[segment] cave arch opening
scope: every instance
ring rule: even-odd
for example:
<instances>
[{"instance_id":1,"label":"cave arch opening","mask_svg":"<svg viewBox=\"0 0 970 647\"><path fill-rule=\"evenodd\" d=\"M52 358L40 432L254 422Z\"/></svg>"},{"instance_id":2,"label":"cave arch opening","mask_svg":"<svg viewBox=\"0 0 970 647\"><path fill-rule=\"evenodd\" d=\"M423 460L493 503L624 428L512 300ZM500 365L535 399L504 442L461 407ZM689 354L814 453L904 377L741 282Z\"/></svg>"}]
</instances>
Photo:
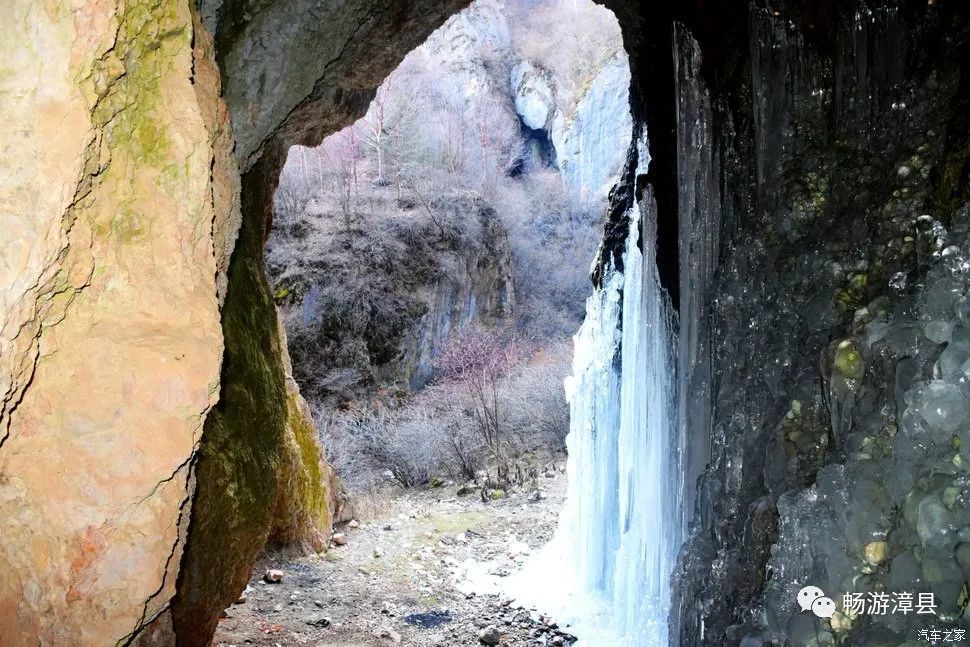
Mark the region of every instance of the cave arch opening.
<instances>
[{"instance_id":1,"label":"cave arch opening","mask_svg":"<svg viewBox=\"0 0 970 647\"><path fill-rule=\"evenodd\" d=\"M540 360L523 373L560 393L570 354L563 342L578 328L589 289L588 268L598 246L606 259L622 237L600 246L610 213L608 191L630 164L632 128L630 69L618 22L610 11L592 3L480 1L455 16L391 74L376 91L315 86L311 96L288 114L279 130L257 147L246 133L237 136L237 155L249 144L251 164L243 177L243 232L239 243L251 253L266 248L270 282L267 307L279 307L293 360L292 373L314 410L327 413L324 426L333 425L333 412L354 409L360 399L395 409L443 371L435 356L446 352L450 337L466 328L502 328L530 341L525 353ZM569 35L589 29L570 56L563 56L563 38L549 38L551 25ZM437 476L432 470L402 476L389 469L403 484L426 483ZM354 446L338 467L354 469L354 456L376 454ZM460 479L482 476L461 462L451 473ZM246 117L258 127L263 113L250 109ZM362 421L356 409L350 417L357 433ZM441 83L441 66L457 79ZM224 66L233 67L234 54L223 52ZM623 230L625 218L618 218L612 233ZM560 418L556 442L566 436ZM635 192L636 177L623 191ZM337 454L330 435L327 450ZM494 460L494 451L476 460ZM339 128L361 113L357 123ZM229 83L227 97L238 94Z\"/></svg>"},{"instance_id":2,"label":"cave arch opening","mask_svg":"<svg viewBox=\"0 0 970 647\"><path fill-rule=\"evenodd\" d=\"M242 172L242 224L230 267L224 314L225 349L222 396L207 420L198 464L199 484L173 612L177 631L214 626L212 619L247 585L237 563L251 563L268 539L271 544L326 542L332 515L342 516L339 486L326 468L309 480L324 480L322 490L306 486L306 453L299 459L299 431L294 445L294 425L306 432L309 413L293 391L288 360L279 365L272 358L286 355L282 328L276 324L278 301L297 301L283 284L270 291L264 272L264 252L274 230L274 203L287 160L299 159L295 146L312 146L366 114L377 89L396 63L465 3L456 3L417 3L386 13L353 15L360 7L346 7L351 15L340 15L316 25L280 6L257 14L238 10L243 4L230 4L213 15L202 14L216 34L224 95L232 115L236 152ZM599 253L593 264L594 286L608 263L621 263L628 225L623 206L642 192L644 165L637 166L635 145L614 147L621 152L621 185L600 213ZM610 19L617 20L624 35L611 56L627 58L630 63L616 66L626 75L623 84L623 114L628 123L642 123L645 115L638 83L629 79L643 50L642 31L635 31L639 13L622 3L608 3ZM526 139L522 154L510 162L501 177L521 183L525 168L561 171L568 156L557 153L554 167L545 141L528 130L544 130L550 140L553 128L536 129L513 107L519 137ZM222 533L212 530L212 518L231 514L236 545L229 552L219 544ZM291 486L266 487L278 481L281 467L304 480L293 497ZM666 247L665 259L676 258L675 229L668 228L657 248ZM241 502L224 489L228 482L239 492L260 491L255 501ZM288 40L264 37L289 19ZM307 289L298 302L302 319L304 297L310 295L308 306L320 296ZM198 591L223 590L222 596L199 596ZM281 508L291 523L277 524ZM419 198L413 211L429 211ZM313 501L309 515L304 504L307 497ZM604 188L609 188L613 178L604 179ZM587 258L579 266L585 276ZM585 3L563 2L575 8ZM670 217L664 208L659 219Z\"/></svg>"},{"instance_id":3,"label":"cave arch opening","mask_svg":"<svg viewBox=\"0 0 970 647\"><path fill-rule=\"evenodd\" d=\"M308 520L308 503L327 516L332 508L307 483L324 483L313 445L301 445L295 428L306 421L287 375L287 357L262 262L273 194L289 146L314 143L363 113L388 69L463 3L438 0L319 2L312 0L162 0L148 3L6 3L15 18L0 26L15 55L4 58L3 126L11 141L14 218L5 256L30 265L5 284L15 308L2 340L9 397L0 418L4 517L0 625L16 642L63 642L69 633L96 644L208 644L219 615L246 585L253 559L282 519ZM710 441L710 464L699 483L697 528L683 557L674 630L682 644L820 637L810 616L774 612L792 606L792 584L842 572L848 555L878 589L901 573L919 573L921 542L935 545L966 524L940 511L954 501L947 477L961 460L950 424L966 412L953 394L966 348L965 262L967 165L966 5L951 2L857 3L650 3L609 0L621 23L634 74L633 121L650 125L652 168L631 166L609 217L595 285L611 287L603 260L631 259L629 205L656 197L662 224L681 194L681 224L695 216L724 236L719 240L686 226L683 245L697 261L717 260L722 275L699 276L703 290L681 293L681 341L698 322L696 356L683 361L698 438ZM853 538L851 543L806 541L804 522L828 515L813 483L838 492L873 530L833 517L834 534ZM932 586L954 618L965 607L960 568ZM923 533L898 502L921 502L947 523ZM845 640L864 640L873 625L842 623ZM912 453L914 435L940 451ZM883 542L887 527L902 531L902 542ZM709 145L683 145L698 132ZM889 484L890 496L867 496Z\"/></svg>"}]
</instances>

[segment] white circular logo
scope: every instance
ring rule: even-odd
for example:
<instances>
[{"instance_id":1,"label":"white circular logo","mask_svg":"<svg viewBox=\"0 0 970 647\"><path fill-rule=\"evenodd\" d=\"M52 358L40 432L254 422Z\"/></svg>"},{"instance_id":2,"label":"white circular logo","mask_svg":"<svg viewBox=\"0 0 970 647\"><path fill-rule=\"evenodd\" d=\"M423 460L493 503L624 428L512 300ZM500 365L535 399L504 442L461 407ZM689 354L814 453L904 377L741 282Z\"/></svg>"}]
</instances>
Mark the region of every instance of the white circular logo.
<instances>
[{"instance_id":1,"label":"white circular logo","mask_svg":"<svg viewBox=\"0 0 970 647\"><path fill-rule=\"evenodd\" d=\"M818 597L812 604L811 609L815 615L821 618L831 618L834 614L836 610L835 604L833 600L827 597Z\"/></svg>"},{"instance_id":2,"label":"white circular logo","mask_svg":"<svg viewBox=\"0 0 970 647\"><path fill-rule=\"evenodd\" d=\"M811 610L814 602L820 598L824 598L824 593L820 588L813 586L806 586L800 590L797 596L797 601L803 612L804 611Z\"/></svg>"}]
</instances>

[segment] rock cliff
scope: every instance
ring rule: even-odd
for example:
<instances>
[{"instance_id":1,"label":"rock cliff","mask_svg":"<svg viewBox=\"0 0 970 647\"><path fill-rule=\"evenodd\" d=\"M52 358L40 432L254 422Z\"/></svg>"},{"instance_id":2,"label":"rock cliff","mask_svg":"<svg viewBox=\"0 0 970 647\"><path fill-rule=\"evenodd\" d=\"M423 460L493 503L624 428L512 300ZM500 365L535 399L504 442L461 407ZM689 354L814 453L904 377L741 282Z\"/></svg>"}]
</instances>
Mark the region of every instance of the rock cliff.
<instances>
[{"instance_id":1,"label":"rock cliff","mask_svg":"<svg viewBox=\"0 0 970 647\"><path fill-rule=\"evenodd\" d=\"M574 70L568 70L568 76L578 75L576 79L562 78L541 66L541 61L522 60L512 68L510 78L511 91L516 112L528 131L540 135L551 144L553 159L562 176L563 183L572 201L598 214L603 212L607 195L620 172L630 140L633 126L630 108L630 68L627 55L622 50L602 52L599 60L585 63L589 69L585 76ZM571 83L578 83L578 90L573 94L556 88Z\"/></svg>"},{"instance_id":2,"label":"rock cliff","mask_svg":"<svg viewBox=\"0 0 970 647\"><path fill-rule=\"evenodd\" d=\"M625 31L634 72L633 114L647 124L652 165L638 185L650 182L657 194L661 275L680 305L681 419L688 449L684 502L690 533L676 576L670 640L681 645L892 644L934 624L958 628L967 624L960 541L966 513L962 462L963 384L954 367L965 351L961 333L967 192L967 12L953 3L770 3L766 6L740 3L660 7L638 35ZM873 615L843 606L845 593L909 591L934 594L937 616ZM812 583L835 599L838 612L831 620L800 612L795 595ZM625 233L620 219L612 215L603 254L615 254ZM628 8L616 6L622 24Z\"/></svg>"},{"instance_id":3,"label":"rock cliff","mask_svg":"<svg viewBox=\"0 0 970 647\"><path fill-rule=\"evenodd\" d=\"M176 588L196 483L194 459L208 412L218 398L223 344L220 309L234 229L239 220L238 189L228 115L219 98L219 76L210 39L186 2L90 2L42 4L5 3L0 21L4 167L0 191L5 229L0 277L3 406L0 415L0 569L0 634L5 644L108 644L126 642L169 605Z\"/></svg>"},{"instance_id":4,"label":"rock cliff","mask_svg":"<svg viewBox=\"0 0 970 647\"><path fill-rule=\"evenodd\" d=\"M574 109L559 110L554 116L551 131L557 162L565 182L573 197L582 203L601 208L604 199L618 176L632 128L629 101L630 70L627 56L622 52L617 52L608 58L588 86Z\"/></svg>"},{"instance_id":5,"label":"rock cliff","mask_svg":"<svg viewBox=\"0 0 970 647\"><path fill-rule=\"evenodd\" d=\"M676 156L679 184L682 368L686 369L687 438L700 443L691 471L701 470L690 539L682 558L672 624L684 645L806 644L811 641L868 645L916 638L919 628L967 625L958 535L968 513L958 431L965 423L963 382L954 371L964 349L960 315L965 283L967 185L965 124L967 16L952 5L826 3L816 14L794 4L778 3L769 9L749 6L741 43L717 42L702 30L675 29ZM844 594L907 591L934 594L938 615L870 614L844 606ZM838 613L830 620L799 612L795 595L803 586L816 585L836 601Z\"/></svg>"},{"instance_id":6,"label":"rock cliff","mask_svg":"<svg viewBox=\"0 0 970 647\"><path fill-rule=\"evenodd\" d=\"M416 197L392 198L396 191L373 188L366 206L356 211L354 227L348 231L328 200L312 199L300 213L277 212L277 223L266 249L269 274L288 333L297 379L311 403L334 405L388 389L419 389L433 376L434 360L451 334L476 322L490 326L509 321L515 306L511 248L506 229L492 207L481 198L446 194L434 198L435 222L430 219Z\"/></svg>"}]
</instances>

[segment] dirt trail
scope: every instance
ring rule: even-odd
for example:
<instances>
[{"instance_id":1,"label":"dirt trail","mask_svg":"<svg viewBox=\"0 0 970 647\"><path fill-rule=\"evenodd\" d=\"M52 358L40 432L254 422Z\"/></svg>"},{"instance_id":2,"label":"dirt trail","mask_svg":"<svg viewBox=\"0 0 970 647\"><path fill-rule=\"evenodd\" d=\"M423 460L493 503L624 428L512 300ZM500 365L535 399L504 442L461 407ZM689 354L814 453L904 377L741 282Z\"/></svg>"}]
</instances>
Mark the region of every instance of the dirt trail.
<instances>
[{"instance_id":1,"label":"dirt trail","mask_svg":"<svg viewBox=\"0 0 970 647\"><path fill-rule=\"evenodd\" d=\"M531 491L514 492L501 499L483 503L477 492L457 497L455 485L405 493L393 499L385 511L355 528L346 526L336 529L348 539L346 545L334 547L324 556L289 558L278 554L264 556L257 565L244 602L229 607L212 643L218 647L242 646L385 647L390 645L455 647L465 645L482 645L481 631L496 628L483 644L534 646L569 644L571 638L555 629L550 620L511 605L495 593L469 594L469 569L500 576L515 572L530 553L551 539L565 494L566 477L558 470L539 477L540 499ZM284 571L283 581L273 585L262 580L268 568Z\"/></svg>"}]
</instances>

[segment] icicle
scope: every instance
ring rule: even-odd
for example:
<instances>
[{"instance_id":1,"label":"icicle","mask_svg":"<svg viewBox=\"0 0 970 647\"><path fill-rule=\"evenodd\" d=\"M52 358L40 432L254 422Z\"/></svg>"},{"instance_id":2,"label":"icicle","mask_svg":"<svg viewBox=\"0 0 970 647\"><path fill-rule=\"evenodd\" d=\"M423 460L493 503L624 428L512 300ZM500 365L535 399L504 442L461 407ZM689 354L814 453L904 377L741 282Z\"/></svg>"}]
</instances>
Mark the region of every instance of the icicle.
<instances>
[{"instance_id":1,"label":"icicle","mask_svg":"<svg viewBox=\"0 0 970 647\"><path fill-rule=\"evenodd\" d=\"M680 466L676 413L675 346L670 301L660 285L655 256L655 206L648 188L641 203L634 204L629 213L630 225L622 272L610 268L601 287L588 299L586 320L575 338L573 373L566 385L571 411L568 472L569 491L555 539L535 565L520 578L518 594L570 624L583 643L600 647L637 647L666 644L670 576L682 535L678 497ZM645 142L639 142L640 174L649 160Z\"/></svg>"}]
</instances>

